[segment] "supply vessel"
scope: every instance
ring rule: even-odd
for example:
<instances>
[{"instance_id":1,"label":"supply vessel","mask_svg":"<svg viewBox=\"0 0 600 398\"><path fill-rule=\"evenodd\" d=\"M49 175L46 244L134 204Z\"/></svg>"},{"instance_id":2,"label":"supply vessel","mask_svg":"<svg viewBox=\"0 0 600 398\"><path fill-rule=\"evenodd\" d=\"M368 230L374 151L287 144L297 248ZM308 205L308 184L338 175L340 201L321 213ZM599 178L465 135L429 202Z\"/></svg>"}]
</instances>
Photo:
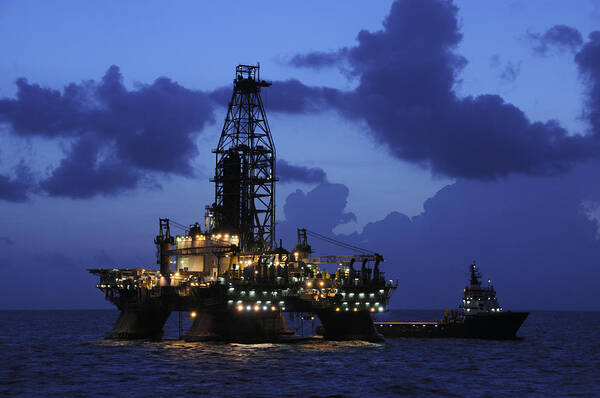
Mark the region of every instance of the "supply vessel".
<instances>
[{"instance_id":1,"label":"supply vessel","mask_svg":"<svg viewBox=\"0 0 600 398\"><path fill-rule=\"evenodd\" d=\"M283 312L308 313L319 318L323 326L325 338L340 340L356 339L378 341L384 339L373 324L371 314L386 311L391 293L398 285L385 278L380 267L384 257L376 253L314 257L307 238L327 238L303 227L297 230L297 245L289 251L276 244L275 223L276 153L260 92L272 84L260 79L260 66L238 65L235 72L232 95L219 141L215 151L216 163L214 179L215 202L205 208L204 223L180 224L168 218L160 218L156 239L158 269L146 268L100 268L88 270L100 278L97 288L121 311L117 321L105 337L115 339L161 339L164 325L172 311L188 312L195 318L190 330L183 336L188 341L213 340L262 342L286 339L292 333L287 327ZM171 233L176 228L181 229L178 234Z\"/></svg>"},{"instance_id":2,"label":"supply vessel","mask_svg":"<svg viewBox=\"0 0 600 398\"><path fill-rule=\"evenodd\" d=\"M489 280L487 286L482 286L478 268L474 263L470 265L470 282L465 288L462 303L457 310L445 310L443 318L437 322L375 322L376 329L386 337L439 337L497 339L501 340L508 339L515 339L517 332L529 314L528 312L522 312L504 311L498 303L496 292Z\"/></svg>"}]
</instances>

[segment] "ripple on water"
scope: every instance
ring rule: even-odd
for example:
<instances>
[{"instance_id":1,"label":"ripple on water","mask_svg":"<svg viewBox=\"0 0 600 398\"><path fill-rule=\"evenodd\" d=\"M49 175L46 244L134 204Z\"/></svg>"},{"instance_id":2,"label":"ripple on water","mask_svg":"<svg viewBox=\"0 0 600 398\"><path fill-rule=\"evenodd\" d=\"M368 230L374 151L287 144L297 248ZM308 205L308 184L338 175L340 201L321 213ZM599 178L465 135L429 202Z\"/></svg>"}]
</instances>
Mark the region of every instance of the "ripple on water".
<instances>
[{"instance_id":1,"label":"ripple on water","mask_svg":"<svg viewBox=\"0 0 600 398\"><path fill-rule=\"evenodd\" d=\"M415 396L600 396L598 377L600 373L600 313L533 312L520 331L525 340L505 342L454 339L391 339L384 343L354 342L332 342L315 339L293 344L255 344L189 343L177 340L158 342L102 340L102 337L116 317L114 311L81 312L77 311L3 312L0 324L0 339L4 357L0 365L0 395L44 396L120 396L177 395L254 396Z\"/></svg>"}]
</instances>

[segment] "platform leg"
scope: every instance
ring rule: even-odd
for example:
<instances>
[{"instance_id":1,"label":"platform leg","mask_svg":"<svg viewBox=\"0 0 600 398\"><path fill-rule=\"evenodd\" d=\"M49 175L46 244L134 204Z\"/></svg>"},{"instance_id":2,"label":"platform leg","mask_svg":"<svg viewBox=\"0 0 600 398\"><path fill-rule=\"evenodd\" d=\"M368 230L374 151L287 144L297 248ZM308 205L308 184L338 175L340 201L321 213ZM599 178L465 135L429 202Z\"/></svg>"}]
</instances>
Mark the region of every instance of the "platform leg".
<instances>
[{"instance_id":1,"label":"platform leg","mask_svg":"<svg viewBox=\"0 0 600 398\"><path fill-rule=\"evenodd\" d=\"M280 340L286 336L293 334L287 327L285 319L281 311L240 312L234 311L199 311L197 316L191 328L184 336L184 340L189 341L212 341L216 340L225 341L248 342L271 342Z\"/></svg>"},{"instance_id":2,"label":"platform leg","mask_svg":"<svg viewBox=\"0 0 600 398\"><path fill-rule=\"evenodd\" d=\"M383 337L375 328L370 313L366 311L350 312L343 311L339 312L331 310L324 310L317 313L324 330L323 337L328 340L360 340L374 342L378 342L385 341Z\"/></svg>"},{"instance_id":3,"label":"platform leg","mask_svg":"<svg viewBox=\"0 0 600 398\"><path fill-rule=\"evenodd\" d=\"M160 340L164 334L163 327L171 312L158 308L156 309L139 311L135 310L121 310L120 314L112 330L106 334L105 339L117 339L128 340L143 339Z\"/></svg>"}]
</instances>

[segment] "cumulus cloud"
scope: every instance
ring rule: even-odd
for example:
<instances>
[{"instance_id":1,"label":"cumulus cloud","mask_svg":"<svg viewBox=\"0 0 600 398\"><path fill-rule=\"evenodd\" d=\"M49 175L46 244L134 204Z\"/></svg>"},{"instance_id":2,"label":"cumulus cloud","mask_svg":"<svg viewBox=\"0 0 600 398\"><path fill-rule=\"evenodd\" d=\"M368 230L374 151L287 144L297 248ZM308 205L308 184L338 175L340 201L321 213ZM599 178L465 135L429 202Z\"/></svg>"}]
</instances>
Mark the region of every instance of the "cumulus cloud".
<instances>
[{"instance_id":1,"label":"cumulus cloud","mask_svg":"<svg viewBox=\"0 0 600 398\"><path fill-rule=\"evenodd\" d=\"M282 183L300 182L301 183L320 183L326 181L326 174L323 169L316 167L312 168L291 164L284 159L277 159L277 175Z\"/></svg>"},{"instance_id":2,"label":"cumulus cloud","mask_svg":"<svg viewBox=\"0 0 600 398\"><path fill-rule=\"evenodd\" d=\"M575 52L583 43L582 35L577 29L564 25L555 25L543 33L527 32L527 38L532 45L532 49L537 53L541 55L545 55L552 49L562 52L567 50L573 52Z\"/></svg>"},{"instance_id":3,"label":"cumulus cloud","mask_svg":"<svg viewBox=\"0 0 600 398\"><path fill-rule=\"evenodd\" d=\"M493 179L514 173L535 174L552 174L567 171L576 161L600 155L600 144L597 135L586 136L570 135L557 121L533 122L518 108L495 94L459 98L453 90L466 60L455 51L462 38L457 17L457 8L450 1L432 0L397 0L383 23L384 29L375 32L361 31L357 37L357 45L328 53L326 58L320 52L315 59L326 59L328 64L345 62L360 82L355 90L344 92L330 89L301 86L295 92L295 96L306 95L305 99L296 98L287 111L294 112L311 111L306 102L319 104L318 109L334 109L349 118L366 120L374 137L389 148L390 152L398 158L428 167L436 174L479 179ZM516 77L517 69L513 68L505 74L507 78ZM305 54L300 59L311 60L310 54ZM302 62L303 67L310 65L310 61Z\"/></svg>"},{"instance_id":4,"label":"cumulus cloud","mask_svg":"<svg viewBox=\"0 0 600 398\"><path fill-rule=\"evenodd\" d=\"M60 164L41 185L49 195L73 197L88 197L100 194L112 194L137 186L141 179L157 173L193 176L191 162L198 152L194 139L206 124L214 122L213 110L215 105L208 93L187 89L167 78L159 78L149 85L139 84L131 91L124 86L122 74L117 66L111 66L99 82L91 80L67 85L62 92L30 83L25 79L17 80L17 97L0 99L0 123L6 123L13 134L24 137L69 138L73 143ZM26 194L13 187L1 191L14 192L12 197L21 198Z\"/></svg>"},{"instance_id":5,"label":"cumulus cloud","mask_svg":"<svg viewBox=\"0 0 600 398\"><path fill-rule=\"evenodd\" d=\"M333 234L333 230L336 226L357 220L355 214L346 210L349 189L345 185L326 182L323 182L307 193L299 189L288 196L284 205L285 221L277 223L277 236L283 239L285 246L294 246L297 228L306 228L315 232L327 235Z\"/></svg>"}]
</instances>

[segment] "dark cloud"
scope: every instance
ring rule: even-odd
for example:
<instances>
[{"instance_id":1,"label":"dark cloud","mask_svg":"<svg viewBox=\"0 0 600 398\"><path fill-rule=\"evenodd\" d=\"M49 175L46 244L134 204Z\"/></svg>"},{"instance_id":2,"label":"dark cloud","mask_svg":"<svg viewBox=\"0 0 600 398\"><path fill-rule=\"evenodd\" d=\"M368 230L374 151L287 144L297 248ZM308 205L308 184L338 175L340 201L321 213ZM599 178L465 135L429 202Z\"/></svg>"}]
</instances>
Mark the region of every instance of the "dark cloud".
<instances>
[{"instance_id":1,"label":"dark cloud","mask_svg":"<svg viewBox=\"0 0 600 398\"><path fill-rule=\"evenodd\" d=\"M339 65L341 60L347 55L348 49L343 48L339 50L331 52L320 52L318 51L306 54L297 54L288 62L295 67L307 67L317 69Z\"/></svg>"},{"instance_id":2,"label":"dark cloud","mask_svg":"<svg viewBox=\"0 0 600 398\"><path fill-rule=\"evenodd\" d=\"M14 168L14 176L4 175L0 174L0 200L12 202L23 202L27 200L30 191L34 189L34 183L32 174L29 168L23 163Z\"/></svg>"},{"instance_id":3,"label":"dark cloud","mask_svg":"<svg viewBox=\"0 0 600 398\"><path fill-rule=\"evenodd\" d=\"M194 137L208 123L214 122L214 102L207 93L187 89L167 78L159 78L149 85L139 84L132 90L125 88L119 67L111 66L99 83L93 80L67 85L62 92L31 84L24 79L18 79L16 99L0 99L0 121L8 124L13 133L21 136L64 137L74 141L64 160L41 185L51 195L74 197L89 197L98 194L110 194L135 187L141 179L156 173L176 174L189 176L193 175L191 161L198 153Z\"/></svg>"},{"instance_id":4,"label":"dark cloud","mask_svg":"<svg viewBox=\"0 0 600 398\"><path fill-rule=\"evenodd\" d=\"M28 187L24 185L17 180L8 176L4 175L0 175L0 199L7 201L14 202L22 202L27 200L28 196Z\"/></svg>"},{"instance_id":5,"label":"dark cloud","mask_svg":"<svg viewBox=\"0 0 600 398\"><path fill-rule=\"evenodd\" d=\"M574 52L583 44L583 39L581 34L577 29L564 25L555 25L542 34L533 32L528 32L527 37L532 46L533 50L537 53L543 55L547 53L551 49L562 51L568 50Z\"/></svg>"},{"instance_id":6,"label":"dark cloud","mask_svg":"<svg viewBox=\"0 0 600 398\"><path fill-rule=\"evenodd\" d=\"M300 182L301 183L320 183L326 181L326 174L323 169L317 167L313 168L309 168L304 166L293 165L289 163L284 159L277 159L277 176L282 183Z\"/></svg>"},{"instance_id":7,"label":"dark cloud","mask_svg":"<svg viewBox=\"0 0 600 398\"><path fill-rule=\"evenodd\" d=\"M118 193L124 190L135 188L142 177L140 171L112 154L108 158L100 159L97 140L95 136L86 136L78 140L71 148L67 155L52 172L48 179L42 182L42 188L52 196L64 196L74 198L88 198L100 194L109 195Z\"/></svg>"},{"instance_id":8,"label":"dark cloud","mask_svg":"<svg viewBox=\"0 0 600 398\"><path fill-rule=\"evenodd\" d=\"M580 72L586 83L587 96L585 112L586 116L589 120L596 135L600 135L600 31L594 31L589 36L589 40L575 57L575 60L579 68Z\"/></svg>"},{"instance_id":9,"label":"dark cloud","mask_svg":"<svg viewBox=\"0 0 600 398\"><path fill-rule=\"evenodd\" d=\"M531 122L521 110L496 95L458 98L453 90L466 60L455 51L462 38L457 17L457 9L450 1L432 0L399 0L394 3L389 14L384 21L384 29L376 32L361 31L357 36L358 45L330 53L338 54L341 62L346 62L359 83L355 91L345 92L330 89L299 86L294 95L307 97L294 99L287 109L284 102L279 104L279 110L293 112L312 111L305 103L318 103L317 110L333 109L350 118L359 118L366 121L375 137L387 146L392 154L399 158L429 167L434 173L454 177L490 179L506 176L512 173L539 174L551 174L568 170L576 161L600 155L600 144L597 136L572 136L555 121ZM281 96L280 88L273 84L274 96Z\"/></svg>"}]
</instances>

